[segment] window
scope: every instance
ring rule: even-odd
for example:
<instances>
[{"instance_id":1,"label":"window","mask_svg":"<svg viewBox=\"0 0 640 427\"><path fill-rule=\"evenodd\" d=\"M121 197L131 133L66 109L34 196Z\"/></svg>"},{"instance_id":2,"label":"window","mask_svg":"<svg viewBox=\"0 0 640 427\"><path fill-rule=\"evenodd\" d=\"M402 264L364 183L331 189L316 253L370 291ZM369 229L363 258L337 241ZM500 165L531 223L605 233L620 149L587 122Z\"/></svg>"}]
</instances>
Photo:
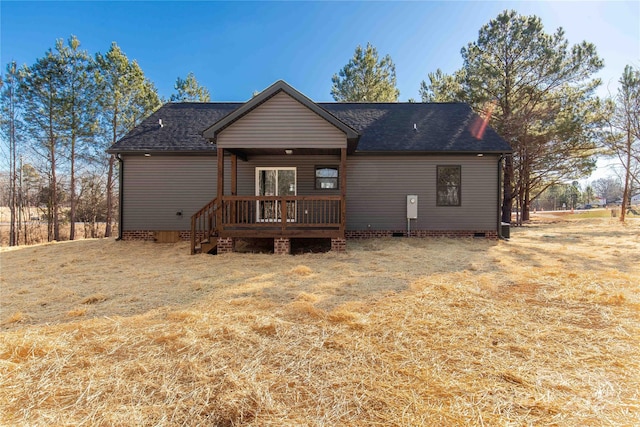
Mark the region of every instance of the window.
<instances>
[{"instance_id":1,"label":"window","mask_svg":"<svg viewBox=\"0 0 640 427\"><path fill-rule=\"evenodd\" d=\"M461 206L461 166L437 166L437 206Z\"/></svg>"},{"instance_id":2,"label":"window","mask_svg":"<svg viewBox=\"0 0 640 427\"><path fill-rule=\"evenodd\" d=\"M316 166L315 171L315 189L338 189L339 186L338 181L338 166Z\"/></svg>"}]
</instances>

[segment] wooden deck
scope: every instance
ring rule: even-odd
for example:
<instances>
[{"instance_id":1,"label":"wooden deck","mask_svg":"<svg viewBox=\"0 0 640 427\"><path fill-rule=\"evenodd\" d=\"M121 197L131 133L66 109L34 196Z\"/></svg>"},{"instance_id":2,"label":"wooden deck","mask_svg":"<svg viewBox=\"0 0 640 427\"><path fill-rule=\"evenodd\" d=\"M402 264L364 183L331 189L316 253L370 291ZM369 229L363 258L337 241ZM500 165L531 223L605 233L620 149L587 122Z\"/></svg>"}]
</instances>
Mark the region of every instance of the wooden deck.
<instances>
[{"instance_id":1,"label":"wooden deck","mask_svg":"<svg viewBox=\"0 0 640 427\"><path fill-rule=\"evenodd\" d=\"M225 195L210 202L191 217L191 254L212 250L216 238L337 238L344 238L345 226L345 204L342 196L230 196Z\"/></svg>"}]
</instances>

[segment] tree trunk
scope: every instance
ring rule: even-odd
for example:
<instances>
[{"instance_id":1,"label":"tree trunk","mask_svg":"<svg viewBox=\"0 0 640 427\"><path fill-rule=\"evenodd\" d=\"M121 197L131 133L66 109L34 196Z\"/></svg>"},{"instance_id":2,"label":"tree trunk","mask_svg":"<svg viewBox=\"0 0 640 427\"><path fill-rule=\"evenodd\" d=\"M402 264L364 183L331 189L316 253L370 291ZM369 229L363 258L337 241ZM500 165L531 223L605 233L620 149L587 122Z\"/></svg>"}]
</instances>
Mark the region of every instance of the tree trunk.
<instances>
[{"instance_id":1,"label":"tree trunk","mask_svg":"<svg viewBox=\"0 0 640 427\"><path fill-rule=\"evenodd\" d=\"M58 241L60 240L59 228L58 207L57 181L56 168L55 138L51 129L50 134L50 145L51 167L50 194L50 216L53 227L50 236L49 241L53 240Z\"/></svg>"},{"instance_id":2,"label":"tree trunk","mask_svg":"<svg viewBox=\"0 0 640 427\"><path fill-rule=\"evenodd\" d=\"M622 200L620 216L620 221L623 222L625 221L627 206L631 205L630 204L630 195L631 173L631 160L632 162L631 153L631 146L632 138L631 134L630 129L627 129L627 161L625 167L625 179Z\"/></svg>"},{"instance_id":3,"label":"tree trunk","mask_svg":"<svg viewBox=\"0 0 640 427\"><path fill-rule=\"evenodd\" d=\"M52 206L51 191L49 191L47 202L47 241L52 241L53 239L53 211ZM49 186L51 186L51 182L49 182Z\"/></svg>"},{"instance_id":4,"label":"tree trunk","mask_svg":"<svg viewBox=\"0 0 640 427\"><path fill-rule=\"evenodd\" d=\"M109 159L108 173L107 180L107 201L106 199L107 205L106 224L105 233L105 237L110 237L112 232L113 210L113 172L115 160L115 156L112 154Z\"/></svg>"},{"instance_id":5,"label":"tree trunk","mask_svg":"<svg viewBox=\"0 0 640 427\"><path fill-rule=\"evenodd\" d=\"M24 245L26 246L28 243L28 238L29 240L28 233L28 228L26 219L22 222L23 228L23 237ZM19 206L19 209L22 210L23 208L23 203L21 202Z\"/></svg>"},{"instance_id":6,"label":"tree trunk","mask_svg":"<svg viewBox=\"0 0 640 427\"><path fill-rule=\"evenodd\" d=\"M75 226L76 208L75 185L75 136L72 136L70 162L71 160L70 171L70 233L69 240L75 240Z\"/></svg>"},{"instance_id":7,"label":"tree trunk","mask_svg":"<svg viewBox=\"0 0 640 427\"><path fill-rule=\"evenodd\" d=\"M15 127L16 117L15 106L16 100L14 97L13 85L14 81L12 76L9 84L13 86L8 88L9 98L7 101L8 105L9 136L10 180L10 231L9 246L15 246L19 244L19 223L16 227L17 186L17 158L16 131Z\"/></svg>"},{"instance_id":8,"label":"tree trunk","mask_svg":"<svg viewBox=\"0 0 640 427\"><path fill-rule=\"evenodd\" d=\"M23 165L22 156L20 156L20 171L18 175L18 182L16 197L16 209L17 213L16 232L16 245L20 245L20 241L22 228L22 224L23 200L22 175Z\"/></svg>"},{"instance_id":9,"label":"tree trunk","mask_svg":"<svg viewBox=\"0 0 640 427\"><path fill-rule=\"evenodd\" d=\"M11 128L9 137L10 139L10 198L9 202L10 204L10 231L9 246L16 246L18 242L17 240L16 219L16 208L17 196L16 191L17 187L16 182L16 156L15 137L13 127L13 123L10 123Z\"/></svg>"},{"instance_id":10,"label":"tree trunk","mask_svg":"<svg viewBox=\"0 0 640 427\"><path fill-rule=\"evenodd\" d=\"M95 215L92 217L91 226L91 236L92 238L96 238L98 237L97 228L97 218Z\"/></svg>"},{"instance_id":11,"label":"tree trunk","mask_svg":"<svg viewBox=\"0 0 640 427\"><path fill-rule=\"evenodd\" d=\"M59 209L57 199L58 196L57 191L57 180L54 167L52 170L51 196L51 207L50 211L52 223L52 235L50 240L59 241L60 239L60 235L59 218L58 213Z\"/></svg>"},{"instance_id":12,"label":"tree trunk","mask_svg":"<svg viewBox=\"0 0 640 427\"><path fill-rule=\"evenodd\" d=\"M511 216L513 193L512 181L513 179L513 158L509 155L505 157L504 167L503 192L502 216L501 221L505 223L511 223Z\"/></svg>"},{"instance_id":13,"label":"tree trunk","mask_svg":"<svg viewBox=\"0 0 640 427\"><path fill-rule=\"evenodd\" d=\"M526 179L524 190L524 195L522 203L522 221L530 221L530 185L529 176Z\"/></svg>"}]
</instances>

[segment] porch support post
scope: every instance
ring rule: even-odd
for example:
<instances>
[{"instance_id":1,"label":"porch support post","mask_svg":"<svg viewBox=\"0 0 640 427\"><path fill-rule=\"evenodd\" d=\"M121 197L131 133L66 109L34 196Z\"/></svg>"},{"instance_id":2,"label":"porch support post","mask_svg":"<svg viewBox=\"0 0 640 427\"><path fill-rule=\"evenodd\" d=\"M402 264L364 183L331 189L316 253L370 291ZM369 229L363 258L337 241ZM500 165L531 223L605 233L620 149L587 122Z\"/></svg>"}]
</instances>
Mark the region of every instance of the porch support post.
<instances>
[{"instance_id":1,"label":"porch support post","mask_svg":"<svg viewBox=\"0 0 640 427\"><path fill-rule=\"evenodd\" d=\"M347 148L343 147L341 150L341 155L339 171L340 183L341 194L340 213L341 221L340 226L340 230L343 237L344 237L346 228L346 216L347 212L346 205L347 183L347 173L346 169L347 159Z\"/></svg>"},{"instance_id":2,"label":"porch support post","mask_svg":"<svg viewBox=\"0 0 640 427\"><path fill-rule=\"evenodd\" d=\"M235 196L236 194L237 196L237 155L232 153L231 158L231 166L232 170L231 179L231 195Z\"/></svg>"},{"instance_id":3,"label":"porch support post","mask_svg":"<svg viewBox=\"0 0 640 427\"><path fill-rule=\"evenodd\" d=\"M222 199L224 187L224 149L220 148L217 148L217 193L218 205L219 207L216 212L216 223L219 230L223 230L222 217L222 211L225 207Z\"/></svg>"},{"instance_id":4,"label":"porch support post","mask_svg":"<svg viewBox=\"0 0 640 427\"><path fill-rule=\"evenodd\" d=\"M281 229L283 236L284 234L286 229L287 221L287 202L285 198L280 198L280 209Z\"/></svg>"},{"instance_id":5,"label":"porch support post","mask_svg":"<svg viewBox=\"0 0 640 427\"><path fill-rule=\"evenodd\" d=\"M290 254L291 249L290 248L290 240L291 239L282 237L280 238L274 238L274 254L279 255L286 255Z\"/></svg>"},{"instance_id":6,"label":"porch support post","mask_svg":"<svg viewBox=\"0 0 640 427\"><path fill-rule=\"evenodd\" d=\"M346 250L346 239L344 238L332 238L331 241L331 251L334 252L345 252Z\"/></svg>"},{"instance_id":7,"label":"porch support post","mask_svg":"<svg viewBox=\"0 0 640 427\"><path fill-rule=\"evenodd\" d=\"M232 153L231 156L231 195L236 197L237 193L237 155ZM234 224L238 222L236 216L236 211L237 201L232 201L231 206L231 220Z\"/></svg>"},{"instance_id":8,"label":"porch support post","mask_svg":"<svg viewBox=\"0 0 640 427\"><path fill-rule=\"evenodd\" d=\"M230 237L223 238L219 237L217 239L217 254L232 253L234 250L234 238Z\"/></svg>"}]
</instances>

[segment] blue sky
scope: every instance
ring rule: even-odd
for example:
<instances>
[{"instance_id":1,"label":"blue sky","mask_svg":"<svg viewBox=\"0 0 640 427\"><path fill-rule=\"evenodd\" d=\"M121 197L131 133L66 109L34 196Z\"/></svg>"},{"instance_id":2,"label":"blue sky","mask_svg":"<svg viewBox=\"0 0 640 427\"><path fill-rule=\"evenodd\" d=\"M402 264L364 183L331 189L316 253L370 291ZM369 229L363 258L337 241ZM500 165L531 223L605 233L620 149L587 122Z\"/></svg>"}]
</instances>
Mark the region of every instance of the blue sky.
<instances>
[{"instance_id":1,"label":"blue sky","mask_svg":"<svg viewBox=\"0 0 640 427\"><path fill-rule=\"evenodd\" d=\"M331 101L331 79L352 57L356 45L371 42L381 55L389 54L395 63L401 101L417 98L420 82L438 68L450 73L462 65L460 49L469 42L476 40L480 27L506 9L540 16L548 33L562 25L571 44L586 40L594 43L605 62L605 69L600 74L605 84L599 94L606 94L607 84L612 93L626 63L640 66L640 2L486 2L482 1L428 2L62 2L15 2L2 0L0 4L1 24L0 58L3 70L9 60L31 64L60 38L66 39L73 33L91 54L108 50L112 41L116 41L130 59L136 59L149 79L155 83L161 95L168 99L176 79L192 71L200 82L210 90L214 101L245 101L255 92L282 78L315 101Z\"/></svg>"}]
</instances>

